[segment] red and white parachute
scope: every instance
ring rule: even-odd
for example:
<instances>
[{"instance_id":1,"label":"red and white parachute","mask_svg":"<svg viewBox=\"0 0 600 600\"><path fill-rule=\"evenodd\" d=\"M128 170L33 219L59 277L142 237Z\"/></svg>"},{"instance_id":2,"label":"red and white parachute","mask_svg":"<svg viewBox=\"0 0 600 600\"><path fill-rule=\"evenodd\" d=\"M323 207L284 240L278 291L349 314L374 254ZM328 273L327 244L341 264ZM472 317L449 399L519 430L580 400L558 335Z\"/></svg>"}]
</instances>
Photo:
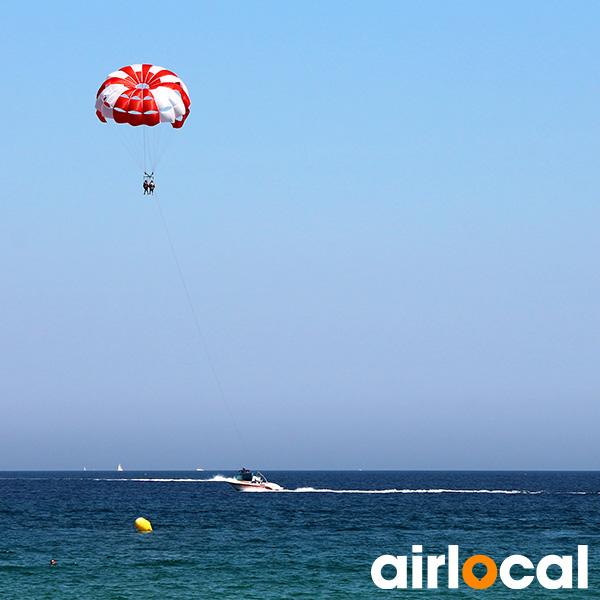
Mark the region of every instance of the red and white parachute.
<instances>
[{"instance_id":1,"label":"red and white parachute","mask_svg":"<svg viewBox=\"0 0 600 600\"><path fill-rule=\"evenodd\" d=\"M166 143L162 138L168 138L164 134L162 124L169 124L177 130L182 127L190 112L190 100L187 88L181 79L171 71L158 66L147 64L134 64L120 69L110 74L97 91L95 107L98 118L105 123L111 120L119 125L139 127L143 131L142 135L135 133L129 136L125 130L124 140L134 158L142 169L154 171ZM149 135L145 135L148 126Z\"/></svg>"},{"instance_id":2,"label":"red and white parachute","mask_svg":"<svg viewBox=\"0 0 600 600\"><path fill-rule=\"evenodd\" d=\"M134 126L144 125L153 126L163 123L171 123L174 128L181 128L189 114L190 101L187 87L174 73L161 67L148 64L135 64L111 73L101 86L96 97L96 114L103 123L112 118L116 123L127 123Z\"/></svg>"}]
</instances>

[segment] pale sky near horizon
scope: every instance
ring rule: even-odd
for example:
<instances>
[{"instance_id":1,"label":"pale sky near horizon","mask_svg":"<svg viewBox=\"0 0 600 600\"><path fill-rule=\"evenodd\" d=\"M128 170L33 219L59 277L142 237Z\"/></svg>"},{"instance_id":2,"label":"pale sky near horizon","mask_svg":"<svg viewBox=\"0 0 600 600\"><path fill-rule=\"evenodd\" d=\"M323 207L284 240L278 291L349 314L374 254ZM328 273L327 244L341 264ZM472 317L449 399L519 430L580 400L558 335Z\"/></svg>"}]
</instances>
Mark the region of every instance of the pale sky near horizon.
<instances>
[{"instance_id":1,"label":"pale sky near horizon","mask_svg":"<svg viewBox=\"0 0 600 600\"><path fill-rule=\"evenodd\" d=\"M2 136L0 144L2 171L0 358L0 470L41 469L178 469L338 469L599 469L600 365L599 113L600 5L592 2L178 2L146 2L9 3L0 22ZM203 349L155 202L142 196L140 171L110 127L96 120L94 96L107 74L125 65L148 61L175 71L188 85L193 106L185 127L174 133L157 172L157 193L211 360L241 435L235 431Z\"/></svg>"}]
</instances>

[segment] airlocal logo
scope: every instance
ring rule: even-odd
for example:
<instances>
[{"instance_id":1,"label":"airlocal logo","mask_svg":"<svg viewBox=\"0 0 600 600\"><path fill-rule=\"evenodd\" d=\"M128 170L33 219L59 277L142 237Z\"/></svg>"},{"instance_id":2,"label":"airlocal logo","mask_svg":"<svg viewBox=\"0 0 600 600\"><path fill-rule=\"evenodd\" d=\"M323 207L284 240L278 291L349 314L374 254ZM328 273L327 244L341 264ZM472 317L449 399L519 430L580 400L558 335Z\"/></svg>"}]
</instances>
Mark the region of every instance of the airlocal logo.
<instances>
[{"instance_id":1,"label":"airlocal logo","mask_svg":"<svg viewBox=\"0 0 600 600\"><path fill-rule=\"evenodd\" d=\"M512 555L503 560L499 568L493 559L485 555L475 555L468 558L462 565L462 578L465 584L474 589L487 589L495 583L499 573L502 583L507 587L514 590L527 588L536 576L540 585L547 589L573 588L573 556L548 555L542 558L535 568L535 574L522 574L522 569L531 570L535 567L530 559L521 555ZM459 545L448 545L448 555L423 556L421 545L413 545L411 561L411 589L422 589L424 575L423 562L426 557L426 572L427 588L438 588L438 569L447 564L447 572L448 588L455 589L459 587ZM382 555L372 563L371 575L373 581L380 589L408 589L408 556ZM577 555L577 588L588 589L588 546L579 544ZM560 578L549 578L548 569L553 565L561 570ZM479 564L484 565L487 571L480 579L473 572L474 567ZM383 576L382 572L385 567L388 574L390 566L395 569L395 576L390 579ZM510 571L513 567L520 567L518 576Z\"/></svg>"}]
</instances>

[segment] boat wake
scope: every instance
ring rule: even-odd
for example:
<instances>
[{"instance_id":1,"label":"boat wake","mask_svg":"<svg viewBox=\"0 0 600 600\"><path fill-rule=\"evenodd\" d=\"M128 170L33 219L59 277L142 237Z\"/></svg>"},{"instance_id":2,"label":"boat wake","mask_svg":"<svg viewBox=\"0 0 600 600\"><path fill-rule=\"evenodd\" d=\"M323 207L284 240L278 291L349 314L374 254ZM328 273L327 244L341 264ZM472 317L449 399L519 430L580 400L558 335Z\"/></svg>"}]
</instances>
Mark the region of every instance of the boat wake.
<instances>
[{"instance_id":1,"label":"boat wake","mask_svg":"<svg viewBox=\"0 0 600 600\"><path fill-rule=\"evenodd\" d=\"M294 489L288 489L268 490L283 493L359 494L389 495L396 494L466 494L531 495L547 494L556 495L599 495L599 491L567 491L533 490L477 489L449 489L445 488L425 489L413 488L369 489L341 489L306 487L299 487ZM170 483L238 483L235 478L219 475L207 478L178 478L126 477L96 478L95 481L129 482Z\"/></svg>"},{"instance_id":2,"label":"boat wake","mask_svg":"<svg viewBox=\"0 0 600 600\"><path fill-rule=\"evenodd\" d=\"M226 482L235 481L231 478L226 477L219 475L209 478L154 478L148 477L104 478L95 478L94 481L141 482L190 482L194 483L205 482Z\"/></svg>"},{"instance_id":3,"label":"boat wake","mask_svg":"<svg viewBox=\"0 0 600 600\"><path fill-rule=\"evenodd\" d=\"M303 487L292 490L283 490L281 491L296 493L321 493L344 494L442 494L446 493L463 494L507 494L511 495L518 494L541 494L546 492L540 491L514 490L486 490L488 489L472 490L442 489L397 489L367 490L355 489L341 490L322 488Z\"/></svg>"}]
</instances>

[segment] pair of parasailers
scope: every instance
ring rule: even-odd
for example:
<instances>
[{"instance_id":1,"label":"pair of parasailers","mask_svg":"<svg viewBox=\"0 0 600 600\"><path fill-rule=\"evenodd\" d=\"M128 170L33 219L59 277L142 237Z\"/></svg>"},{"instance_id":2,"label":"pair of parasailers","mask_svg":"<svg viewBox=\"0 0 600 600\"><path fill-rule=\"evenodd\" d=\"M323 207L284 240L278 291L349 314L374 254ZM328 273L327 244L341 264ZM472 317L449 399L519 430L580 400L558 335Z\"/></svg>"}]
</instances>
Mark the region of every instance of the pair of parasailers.
<instances>
[{"instance_id":1,"label":"pair of parasailers","mask_svg":"<svg viewBox=\"0 0 600 600\"><path fill-rule=\"evenodd\" d=\"M152 195L154 191L155 187L155 185L153 177L153 173L151 174L144 173L144 179L143 183L144 195Z\"/></svg>"}]
</instances>

